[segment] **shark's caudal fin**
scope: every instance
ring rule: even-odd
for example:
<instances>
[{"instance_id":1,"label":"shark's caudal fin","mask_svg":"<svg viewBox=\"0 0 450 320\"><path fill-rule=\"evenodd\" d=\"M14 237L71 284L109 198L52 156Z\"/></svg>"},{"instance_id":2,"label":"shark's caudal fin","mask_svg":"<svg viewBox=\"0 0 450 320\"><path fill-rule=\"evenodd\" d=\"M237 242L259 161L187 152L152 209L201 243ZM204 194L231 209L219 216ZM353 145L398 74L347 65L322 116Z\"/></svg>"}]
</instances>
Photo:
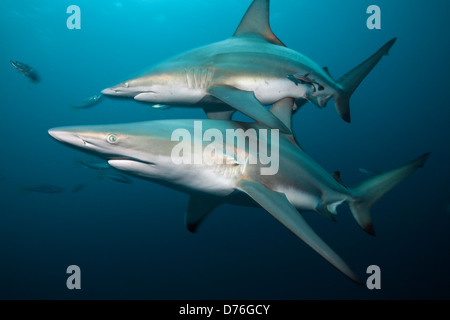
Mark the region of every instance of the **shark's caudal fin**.
<instances>
[{"instance_id":1,"label":"shark's caudal fin","mask_svg":"<svg viewBox=\"0 0 450 320\"><path fill-rule=\"evenodd\" d=\"M269 12L270 2L269 0L254 0L247 11L234 34L234 36L245 36L249 35L254 36L258 36L263 38L269 42L282 46L285 46L274 34L271 29L270 24Z\"/></svg>"},{"instance_id":2,"label":"shark's caudal fin","mask_svg":"<svg viewBox=\"0 0 450 320\"><path fill-rule=\"evenodd\" d=\"M383 56L388 55L390 49L398 39L394 38L389 41L382 47L373 55L355 68L347 73L338 80L338 84L341 86L342 90L337 93L334 97L336 107L338 112L344 121L351 122L349 101L352 94L362 81L370 72L377 64Z\"/></svg>"},{"instance_id":3,"label":"shark's caudal fin","mask_svg":"<svg viewBox=\"0 0 450 320\"><path fill-rule=\"evenodd\" d=\"M426 153L416 159L397 168L373 177L352 189L355 195L355 199L350 201L349 204L350 209L356 221L364 230L370 234L375 235L374 229L372 223L369 210L372 205L385 194L413 173L419 168L423 167L430 153Z\"/></svg>"}]
</instances>

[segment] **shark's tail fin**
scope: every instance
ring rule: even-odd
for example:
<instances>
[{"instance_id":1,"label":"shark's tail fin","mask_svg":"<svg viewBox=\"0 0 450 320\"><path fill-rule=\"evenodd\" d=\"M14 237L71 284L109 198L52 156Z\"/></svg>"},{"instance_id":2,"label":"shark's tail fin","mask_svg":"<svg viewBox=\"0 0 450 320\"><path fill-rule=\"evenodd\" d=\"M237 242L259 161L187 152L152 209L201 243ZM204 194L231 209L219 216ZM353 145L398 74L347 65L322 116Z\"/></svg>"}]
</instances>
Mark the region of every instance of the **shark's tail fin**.
<instances>
[{"instance_id":1,"label":"shark's tail fin","mask_svg":"<svg viewBox=\"0 0 450 320\"><path fill-rule=\"evenodd\" d=\"M413 173L419 168L423 167L430 153L426 153L416 159L397 168L377 175L357 186L351 189L355 195L354 199L349 202L350 209L356 221L364 230L370 234L375 235L371 219L369 210L372 205L385 194Z\"/></svg>"},{"instance_id":2,"label":"shark's tail fin","mask_svg":"<svg viewBox=\"0 0 450 320\"><path fill-rule=\"evenodd\" d=\"M350 110L349 101L352 94L362 81L370 72L377 64L383 56L388 55L390 49L394 44L398 38L393 38L380 48L377 52L355 68L347 73L338 80L338 83L342 88L338 93L334 95L335 104L338 112L342 118L345 122L350 122Z\"/></svg>"}]
</instances>

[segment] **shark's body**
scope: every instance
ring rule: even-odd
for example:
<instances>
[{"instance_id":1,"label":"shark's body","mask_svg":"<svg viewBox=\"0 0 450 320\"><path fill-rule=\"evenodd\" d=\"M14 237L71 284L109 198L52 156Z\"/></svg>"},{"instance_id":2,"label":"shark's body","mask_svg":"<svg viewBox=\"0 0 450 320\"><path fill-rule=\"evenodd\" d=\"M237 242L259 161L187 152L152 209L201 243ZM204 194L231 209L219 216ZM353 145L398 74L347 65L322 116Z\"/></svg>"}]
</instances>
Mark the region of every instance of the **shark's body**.
<instances>
[{"instance_id":1,"label":"shark's body","mask_svg":"<svg viewBox=\"0 0 450 320\"><path fill-rule=\"evenodd\" d=\"M73 146L106 158L111 166L125 172L162 183L191 194L186 220L189 229L194 230L207 214L222 202L248 205L251 199L266 210L342 272L355 281L359 281L358 277L336 253L311 229L298 210L313 210L331 218L336 214L336 209L340 204L347 202L357 222L369 233L373 233L369 210L370 206L384 194L407 177L424 164L427 154L398 168L372 178L355 188L348 188L334 178L304 152L292 143L288 135L271 135L265 136L260 134L266 128L262 125L218 120L201 120L201 138L195 133L195 120L166 120L128 124L104 126L88 126L52 129L48 132L56 139ZM261 148L256 152L251 148L252 138L243 146L235 145L232 152L205 153L211 142L205 141L204 136L210 129L226 137L226 130L240 130L247 133L250 129L258 133L253 142L266 143L268 151L276 144L279 151L279 169L271 175L262 175L261 170L268 167L260 162L253 164L248 160L261 154ZM201 154L204 163L175 163L172 151L181 143L173 139L174 132L180 129L194 137L186 154L191 159Z\"/></svg>"},{"instance_id":2,"label":"shark's body","mask_svg":"<svg viewBox=\"0 0 450 320\"><path fill-rule=\"evenodd\" d=\"M263 107L272 104L285 98L291 98L291 112L309 100L320 107L324 107L330 98L334 98L339 113L345 121L350 122L349 100L352 93L364 78L389 50L395 41L395 38L387 43L371 57L337 81L332 78L327 70L305 56L285 46L272 32L269 23L269 0L254 0L233 36L229 39L190 51L161 63L134 78L102 91L106 95L134 98L139 101L157 104L203 107L209 118L227 120L231 119L232 113L238 110L261 123L288 133L287 127ZM313 81L302 83L291 80L294 74L308 74Z\"/></svg>"}]
</instances>

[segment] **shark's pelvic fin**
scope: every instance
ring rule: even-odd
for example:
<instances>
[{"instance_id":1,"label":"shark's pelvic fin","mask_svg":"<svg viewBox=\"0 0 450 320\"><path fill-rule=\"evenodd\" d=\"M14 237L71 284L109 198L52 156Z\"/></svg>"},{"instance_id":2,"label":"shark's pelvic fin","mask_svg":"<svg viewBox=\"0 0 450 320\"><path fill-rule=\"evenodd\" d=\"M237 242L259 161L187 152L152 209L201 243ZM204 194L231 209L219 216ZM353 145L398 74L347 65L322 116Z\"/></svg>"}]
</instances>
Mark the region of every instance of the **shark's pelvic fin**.
<instances>
[{"instance_id":1,"label":"shark's pelvic fin","mask_svg":"<svg viewBox=\"0 0 450 320\"><path fill-rule=\"evenodd\" d=\"M281 120L286 127L290 130L292 130L292 114L294 106L295 100L292 98L285 98L281 100L280 100L273 104L273 105L270 110L277 118Z\"/></svg>"},{"instance_id":2,"label":"shark's pelvic fin","mask_svg":"<svg viewBox=\"0 0 450 320\"><path fill-rule=\"evenodd\" d=\"M361 283L360 279L342 259L315 233L302 216L289 201L285 194L276 192L269 189L260 183L242 180L238 184L238 188L247 194L285 226L311 247L334 266L355 282Z\"/></svg>"},{"instance_id":3,"label":"shark's pelvic fin","mask_svg":"<svg viewBox=\"0 0 450 320\"><path fill-rule=\"evenodd\" d=\"M231 108L228 106L224 105L222 106L212 107L208 105L209 106L203 106L203 109L206 115L209 119L218 120L224 120L231 121L233 115L236 110ZM227 107L222 107L225 106Z\"/></svg>"},{"instance_id":4,"label":"shark's pelvic fin","mask_svg":"<svg viewBox=\"0 0 450 320\"><path fill-rule=\"evenodd\" d=\"M292 98L285 98L278 101L271 107L270 111L279 119L280 119L287 128L292 131L292 115L293 111L296 107L296 101ZM287 138L295 145L301 149L303 149L299 145L294 135L295 134L286 134Z\"/></svg>"},{"instance_id":5,"label":"shark's pelvic fin","mask_svg":"<svg viewBox=\"0 0 450 320\"><path fill-rule=\"evenodd\" d=\"M331 212L328 208L328 206L320 202L317 206L316 209L316 211L326 218L334 222L336 221L335 213Z\"/></svg>"},{"instance_id":6,"label":"shark's pelvic fin","mask_svg":"<svg viewBox=\"0 0 450 320\"><path fill-rule=\"evenodd\" d=\"M355 68L343 76L338 80L338 84L340 85L341 89L334 97L336 107L338 112L343 120L347 122L351 122L349 101L351 96L355 90L363 80L378 63L384 55L388 55L390 48L393 46L397 39L393 38L380 48L377 52Z\"/></svg>"},{"instance_id":7,"label":"shark's pelvic fin","mask_svg":"<svg viewBox=\"0 0 450 320\"><path fill-rule=\"evenodd\" d=\"M285 46L275 35L272 31L270 25L270 0L254 0L247 11L234 34L234 36L244 36L249 35L258 36L263 38L271 43L276 44L281 46Z\"/></svg>"},{"instance_id":8,"label":"shark's pelvic fin","mask_svg":"<svg viewBox=\"0 0 450 320\"><path fill-rule=\"evenodd\" d=\"M293 111L293 113L297 112L298 110L307 103L308 103L308 100L303 98L299 98L295 100L295 105Z\"/></svg>"},{"instance_id":9,"label":"shark's pelvic fin","mask_svg":"<svg viewBox=\"0 0 450 320\"><path fill-rule=\"evenodd\" d=\"M285 126L281 120L268 110L256 99L253 92L247 91L242 91L230 86L216 85L208 89L209 94L222 101L228 104L234 108L260 123L265 125L271 128L278 129L283 133L291 134L291 130Z\"/></svg>"},{"instance_id":10,"label":"shark's pelvic fin","mask_svg":"<svg viewBox=\"0 0 450 320\"><path fill-rule=\"evenodd\" d=\"M218 206L223 202L220 198L203 194L192 194L189 199L187 210L185 217L185 221L187 229L192 233L196 232L197 228L206 217L210 213Z\"/></svg>"},{"instance_id":11,"label":"shark's pelvic fin","mask_svg":"<svg viewBox=\"0 0 450 320\"><path fill-rule=\"evenodd\" d=\"M375 234L369 211L372 205L385 194L413 173L419 168L423 167L430 153L427 153L414 160L397 168L371 178L352 189L356 198L349 202L350 209L357 223L367 232L372 235L376 235Z\"/></svg>"}]
</instances>

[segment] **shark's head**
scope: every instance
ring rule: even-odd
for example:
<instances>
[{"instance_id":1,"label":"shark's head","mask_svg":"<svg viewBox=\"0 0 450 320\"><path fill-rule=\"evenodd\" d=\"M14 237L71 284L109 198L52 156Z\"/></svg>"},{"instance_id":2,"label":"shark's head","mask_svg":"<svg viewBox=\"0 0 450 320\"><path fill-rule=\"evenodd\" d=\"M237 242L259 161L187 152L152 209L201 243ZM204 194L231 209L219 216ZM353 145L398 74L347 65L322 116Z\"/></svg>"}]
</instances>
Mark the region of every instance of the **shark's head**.
<instances>
[{"instance_id":1,"label":"shark's head","mask_svg":"<svg viewBox=\"0 0 450 320\"><path fill-rule=\"evenodd\" d=\"M145 93L153 93L154 91L153 85L153 81L149 81L146 77L137 77L125 81L118 84L112 87L104 89L102 92L105 95L113 96L115 97L119 97L134 98L140 94Z\"/></svg>"},{"instance_id":2,"label":"shark's head","mask_svg":"<svg viewBox=\"0 0 450 320\"><path fill-rule=\"evenodd\" d=\"M188 86L184 69L180 72L177 70L165 70L161 71L160 68L153 68L130 79L120 83L112 87L104 89L102 93L109 96L125 98L132 98L141 102L156 104L171 104L173 105L195 103L199 101L205 93L201 92L204 88L199 88L193 89Z\"/></svg>"},{"instance_id":3,"label":"shark's head","mask_svg":"<svg viewBox=\"0 0 450 320\"><path fill-rule=\"evenodd\" d=\"M164 177L174 164L170 159L171 142L169 133L155 121L151 122L118 125L65 127L50 129L49 134L54 138L59 141L86 152L92 153L108 160L109 164L117 169L141 176L152 178L159 178Z\"/></svg>"}]
</instances>

